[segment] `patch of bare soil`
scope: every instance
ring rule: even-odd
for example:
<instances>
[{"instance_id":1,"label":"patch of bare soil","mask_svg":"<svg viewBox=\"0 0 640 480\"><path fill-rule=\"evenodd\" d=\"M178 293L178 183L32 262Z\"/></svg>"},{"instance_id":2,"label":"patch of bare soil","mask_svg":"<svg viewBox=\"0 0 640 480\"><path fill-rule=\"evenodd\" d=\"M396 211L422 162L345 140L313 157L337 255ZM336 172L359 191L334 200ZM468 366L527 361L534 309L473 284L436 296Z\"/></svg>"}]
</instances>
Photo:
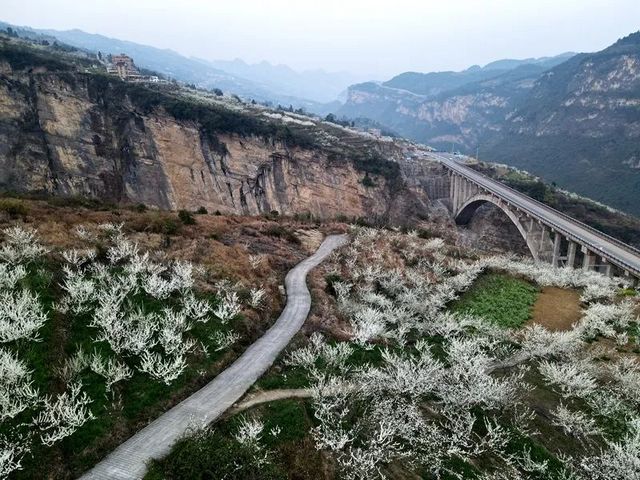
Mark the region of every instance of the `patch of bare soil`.
<instances>
[{"instance_id":1,"label":"patch of bare soil","mask_svg":"<svg viewBox=\"0 0 640 480\"><path fill-rule=\"evenodd\" d=\"M570 330L573 324L581 318L582 312L580 305L580 299L578 291L552 287L544 287L533 307L532 318L528 323L536 323L541 325L551 331L561 331Z\"/></svg>"}]
</instances>

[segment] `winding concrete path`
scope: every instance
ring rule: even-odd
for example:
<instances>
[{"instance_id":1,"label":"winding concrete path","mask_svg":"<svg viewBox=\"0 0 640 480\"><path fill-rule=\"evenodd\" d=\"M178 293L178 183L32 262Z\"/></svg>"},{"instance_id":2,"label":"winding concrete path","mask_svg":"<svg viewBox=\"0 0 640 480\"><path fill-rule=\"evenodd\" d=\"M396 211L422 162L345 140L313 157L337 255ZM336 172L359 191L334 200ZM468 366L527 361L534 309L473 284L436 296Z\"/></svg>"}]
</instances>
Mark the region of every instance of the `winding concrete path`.
<instances>
[{"instance_id":1,"label":"winding concrete path","mask_svg":"<svg viewBox=\"0 0 640 480\"><path fill-rule=\"evenodd\" d=\"M272 364L305 322L311 305L311 297L306 285L306 276L309 271L320 263L336 248L346 243L347 237L343 235L328 236L313 255L297 265L286 276L285 283L287 294L286 306L273 326L258 340L254 343L230 366L204 387L158 418L126 441L88 472L81 477L82 480L130 480L139 479L144 476L148 462L152 459L157 459L167 455L176 441L185 435L191 427L209 424L234 404L248 389Z\"/></svg>"}]
</instances>

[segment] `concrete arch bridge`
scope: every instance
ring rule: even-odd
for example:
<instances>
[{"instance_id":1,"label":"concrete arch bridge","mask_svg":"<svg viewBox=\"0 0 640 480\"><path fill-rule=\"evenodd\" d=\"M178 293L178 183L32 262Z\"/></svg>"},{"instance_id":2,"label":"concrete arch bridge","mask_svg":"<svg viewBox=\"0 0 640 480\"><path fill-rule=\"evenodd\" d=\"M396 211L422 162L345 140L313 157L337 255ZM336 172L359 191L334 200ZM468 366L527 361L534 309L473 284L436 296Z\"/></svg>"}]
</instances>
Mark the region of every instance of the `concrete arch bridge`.
<instances>
[{"instance_id":1,"label":"concrete arch bridge","mask_svg":"<svg viewBox=\"0 0 640 480\"><path fill-rule=\"evenodd\" d=\"M485 203L491 203L503 211L515 225L525 241L535 261L547 262L557 267L566 266L594 270L606 275L627 276L636 283L640 278L640 250L605 234L531 198L458 162L452 154L432 154L448 170L450 181L449 193L453 215L457 223L462 225L468 223L478 208Z\"/></svg>"}]
</instances>

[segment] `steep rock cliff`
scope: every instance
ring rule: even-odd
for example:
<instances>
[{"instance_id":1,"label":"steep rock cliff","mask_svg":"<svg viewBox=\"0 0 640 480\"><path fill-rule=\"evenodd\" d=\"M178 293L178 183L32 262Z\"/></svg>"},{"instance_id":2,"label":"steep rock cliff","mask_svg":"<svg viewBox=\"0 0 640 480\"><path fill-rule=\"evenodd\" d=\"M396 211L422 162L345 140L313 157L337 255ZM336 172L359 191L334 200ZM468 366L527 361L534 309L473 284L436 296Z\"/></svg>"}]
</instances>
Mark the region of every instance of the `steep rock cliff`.
<instances>
[{"instance_id":1,"label":"steep rock cliff","mask_svg":"<svg viewBox=\"0 0 640 480\"><path fill-rule=\"evenodd\" d=\"M431 205L428 189L407 187L397 163L403 159L403 146L356 135L337 126L301 120L290 114L274 114L257 107L227 100L210 106L202 99L179 98L90 73L58 70L37 65L17 66L8 60L0 63L0 190L66 196L85 196L118 203L142 204L165 209L193 209L204 207L210 211L244 214L257 214L274 210L287 214L308 213L318 217L344 217L408 221L420 212L426 215Z\"/></svg>"}]
</instances>

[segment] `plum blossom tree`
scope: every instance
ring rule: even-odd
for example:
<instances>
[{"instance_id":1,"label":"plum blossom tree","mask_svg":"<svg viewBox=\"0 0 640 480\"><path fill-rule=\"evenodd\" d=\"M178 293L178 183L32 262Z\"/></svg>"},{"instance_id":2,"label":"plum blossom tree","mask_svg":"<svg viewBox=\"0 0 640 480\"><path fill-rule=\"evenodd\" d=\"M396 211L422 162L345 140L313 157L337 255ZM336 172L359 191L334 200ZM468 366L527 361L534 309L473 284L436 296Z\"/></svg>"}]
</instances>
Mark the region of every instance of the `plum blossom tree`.
<instances>
[{"instance_id":1,"label":"plum blossom tree","mask_svg":"<svg viewBox=\"0 0 640 480\"><path fill-rule=\"evenodd\" d=\"M25 362L19 359L17 355L4 348L0 348L0 422L14 417L26 409L34 405L37 399L38 393L32 386L31 375Z\"/></svg>"},{"instance_id":2,"label":"plum blossom tree","mask_svg":"<svg viewBox=\"0 0 640 480\"><path fill-rule=\"evenodd\" d=\"M228 323L232 319L238 315L242 308L237 293L233 291L223 291L221 296L219 302L213 310L213 314L224 324Z\"/></svg>"},{"instance_id":3,"label":"plum blossom tree","mask_svg":"<svg viewBox=\"0 0 640 480\"><path fill-rule=\"evenodd\" d=\"M25 445L10 441L0 435L0 478L8 478L11 473L22 468L21 462L24 455L29 452L29 448Z\"/></svg>"},{"instance_id":4,"label":"plum blossom tree","mask_svg":"<svg viewBox=\"0 0 640 480\"><path fill-rule=\"evenodd\" d=\"M541 361L538 367L546 382L559 388L564 396L586 397L591 394L596 390L597 386L596 380L589 371L588 365L583 362L580 363L576 362L560 364L547 361Z\"/></svg>"},{"instance_id":5,"label":"plum blossom tree","mask_svg":"<svg viewBox=\"0 0 640 480\"><path fill-rule=\"evenodd\" d=\"M141 356L140 370L145 372L168 385L178 378L187 366L185 357L181 355L177 355L166 359L157 352L143 352Z\"/></svg>"},{"instance_id":6,"label":"plum blossom tree","mask_svg":"<svg viewBox=\"0 0 640 480\"><path fill-rule=\"evenodd\" d=\"M552 413L554 418L552 422L555 425L561 427L566 434L581 438L585 438L589 436L594 436L602 434L595 421L595 420L580 411L573 411L571 410L561 403Z\"/></svg>"},{"instance_id":7,"label":"plum blossom tree","mask_svg":"<svg viewBox=\"0 0 640 480\"><path fill-rule=\"evenodd\" d=\"M47 396L43 399L43 408L33 421L33 425L41 431L40 438L43 444L49 446L70 435L85 423L95 417L88 407L91 402L90 398L86 392L81 392L81 383L74 383L69 390L55 397Z\"/></svg>"},{"instance_id":8,"label":"plum blossom tree","mask_svg":"<svg viewBox=\"0 0 640 480\"><path fill-rule=\"evenodd\" d=\"M5 241L0 250L0 260L12 265L24 264L29 263L46 254L49 250L40 244L37 238L37 233L35 230L25 229L15 226L3 230Z\"/></svg>"},{"instance_id":9,"label":"plum blossom tree","mask_svg":"<svg viewBox=\"0 0 640 480\"><path fill-rule=\"evenodd\" d=\"M106 359L96 351L94 352L89 361L89 366L91 370L105 378L107 392L111 391L112 385L120 381L128 379L133 375L133 371L126 365L110 357Z\"/></svg>"},{"instance_id":10,"label":"plum blossom tree","mask_svg":"<svg viewBox=\"0 0 640 480\"><path fill-rule=\"evenodd\" d=\"M238 341L241 336L236 332L231 331L227 332L215 331L210 337L215 347L215 351L219 351L227 349Z\"/></svg>"},{"instance_id":11,"label":"plum blossom tree","mask_svg":"<svg viewBox=\"0 0 640 480\"><path fill-rule=\"evenodd\" d=\"M263 304L266 295L266 291L261 288L252 288L250 291L249 305L253 308L257 310L261 308Z\"/></svg>"},{"instance_id":12,"label":"plum blossom tree","mask_svg":"<svg viewBox=\"0 0 640 480\"><path fill-rule=\"evenodd\" d=\"M635 479L640 478L640 418L636 417L629 422L630 432L619 441L607 441L607 448L601 451L599 455L588 456L580 460L580 469L585 478L592 480L627 479Z\"/></svg>"},{"instance_id":13,"label":"plum blossom tree","mask_svg":"<svg viewBox=\"0 0 640 480\"><path fill-rule=\"evenodd\" d=\"M5 343L14 341L20 339L38 341L39 337L38 332L47 320L47 316L40 303L37 294L34 294L27 290L23 290L18 292L4 291L0 293L0 343Z\"/></svg>"},{"instance_id":14,"label":"plum blossom tree","mask_svg":"<svg viewBox=\"0 0 640 480\"><path fill-rule=\"evenodd\" d=\"M15 288L19 281L26 277L27 273L26 268L22 265L13 265L0 263L0 288L3 289L12 290Z\"/></svg>"},{"instance_id":15,"label":"plum blossom tree","mask_svg":"<svg viewBox=\"0 0 640 480\"><path fill-rule=\"evenodd\" d=\"M600 455L582 458L561 457L555 463L540 459L527 447L517 452L507 451L513 435L534 435L537 415L527 402L535 386L527 383L531 366L536 364L545 381L554 387L562 401L549 411L552 422L565 433L592 447L592 441L606 436L591 412L628 422L635 418L640 389L640 371L635 361L623 360L608 365L596 360L601 354L586 342L597 336L606 336L626 344L628 330L637 320L628 302L611 302L624 281L573 269L561 269L508 257L490 257L477 260L453 259L431 252L445 248L440 242L427 243L414 234L357 228L352 244L335 255L333 269L343 280L332 284L338 307L351 326L351 341L362 347L381 350L381 357L374 366L348 367L323 371L329 364L322 360L327 342L312 336L308 345L290 353L284 363L306 369L312 382L314 413L319 424L311 431L318 448L330 451L337 462L341 478L383 478L383 467L394 461L425 467L437 478L446 471L454 478L464 478L457 472L447 470L445 460L455 457L472 462L485 454L500 464L499 472L484 473L478 478L555 478L576 479L590 467L588 478L606 478L595 471L604 464L610 478L636 478L634 468L638 458L632 433L622 441L607 440L609 448ZM518 331L502 329L474 316L449 313L445 307L489 268L530 279L540 285L582 289L582 301L588 304L582 319L570 331L550 331L537 324ZM436 336L437 358L422 339ZM622 471L622 457L631 466Z\"/></svg>"}]
</instances>

